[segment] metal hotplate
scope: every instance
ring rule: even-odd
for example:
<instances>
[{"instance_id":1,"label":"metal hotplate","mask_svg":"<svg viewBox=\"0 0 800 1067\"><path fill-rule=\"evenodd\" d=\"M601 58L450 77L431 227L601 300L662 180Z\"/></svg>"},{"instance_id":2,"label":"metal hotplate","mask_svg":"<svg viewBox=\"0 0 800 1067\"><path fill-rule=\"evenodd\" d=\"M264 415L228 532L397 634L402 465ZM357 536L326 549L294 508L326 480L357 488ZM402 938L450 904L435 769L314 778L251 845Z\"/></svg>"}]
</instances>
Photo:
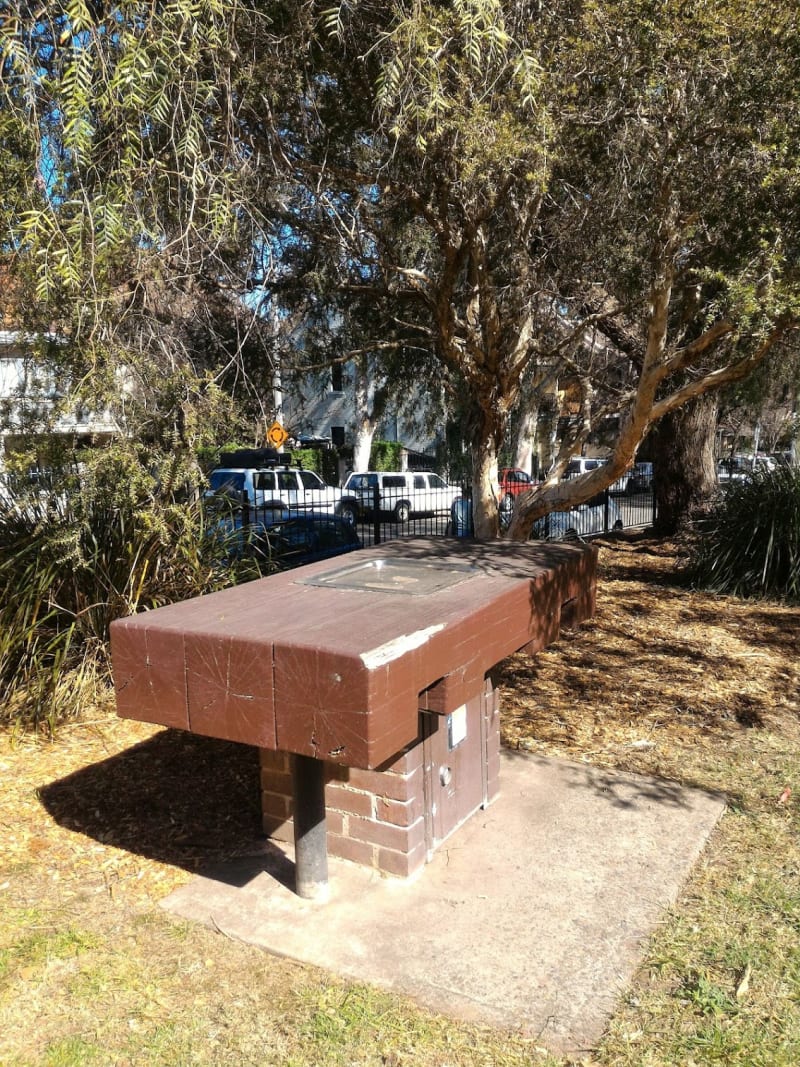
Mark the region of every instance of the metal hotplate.
<instances>
[{"instance_id":1,"label":"metal hotplate","mask_svg":"<svg viewBox=\"0 0 800 1067\"><path fill-rule=\"evenodd\" d=\"M333 588L365 590L420 596L433 594L449 588L479 573L478 569L468 564L449 563L445 565L422 560L395 558L379 558L347 565L317 576L298 579L301 584Z\"/></svg>"}]
</instances>

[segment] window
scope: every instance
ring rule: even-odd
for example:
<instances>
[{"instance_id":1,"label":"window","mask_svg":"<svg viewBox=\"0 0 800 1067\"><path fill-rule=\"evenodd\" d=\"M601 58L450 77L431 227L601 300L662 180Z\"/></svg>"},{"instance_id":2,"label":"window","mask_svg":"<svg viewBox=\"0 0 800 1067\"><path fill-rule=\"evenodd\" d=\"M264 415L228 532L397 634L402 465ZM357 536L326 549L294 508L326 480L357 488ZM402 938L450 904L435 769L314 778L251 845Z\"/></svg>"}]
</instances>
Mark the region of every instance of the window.
<instances>
[{"instance_id":1,"label":"window","mask_svg":"<svg viewBox=\"0 0 800 1067\"><path fill-rule=\"evenodd\" d=\"M333 392L343 392L343 367L341 363L337 362L331 365L331 387Z\"/></svg>"},{"instance_id":2,"label":"window","mask_svg":"<svg viewBox=\"0 0 800 1067\"><path fill-rule=\"evenodd\" d=\"M441 489L446 488L446 484L441 477L435 474L430 474L428 477L429 486L433 489Z\"/></svg>"},{"instance_id":3,"label":"window","mask_svg":"<svg viewBox=\"0 0 800 1067\"><path fill-rule=\"evenodd\" d=\"M270 492L275 492L275 475L271 472L258 472L254 477L254 489Z\"/></svg>"},{"instance_id":4,"label":"window","mask_svg":"<svg viewBox=\"0 0 800 1067\"><path fill-rule=\"evenodd\" d=\"M279 489L282 491L297 491L297 482L295 472L278 472L278 479Z\"/></svg>"},{"instance_id":5,"label":"window","mask_svg":"<svg viewBox=\"0 0 800 1067\"><path fill-rule=\"evenodd\" d=\"M313 471L301 471L299 476L304 489L311 490L319 490L324 488L324 484L318 476Z\"/></svg>"},{"instance_id":6,"label":"window","mask_svg":"<svg viewBox=\"0 0 800 1067\"><path fill-rule=\"evenodd\" d=\"M245 480L244 472L215 471L210 474L209 484L212 491L229 493L234 492L242 492L244 488Z\"/></svg>"},{"instance_id":7,"label":"window","mask_svg":"<svg viewBox=\"0 0 800 1067\"><path fill-rule=\"evenodd\" d=\"M414 475L414 488L417 490L423 490L427 489L427 484L424 476L420 475Z\"/></svg>"}]
</instances>

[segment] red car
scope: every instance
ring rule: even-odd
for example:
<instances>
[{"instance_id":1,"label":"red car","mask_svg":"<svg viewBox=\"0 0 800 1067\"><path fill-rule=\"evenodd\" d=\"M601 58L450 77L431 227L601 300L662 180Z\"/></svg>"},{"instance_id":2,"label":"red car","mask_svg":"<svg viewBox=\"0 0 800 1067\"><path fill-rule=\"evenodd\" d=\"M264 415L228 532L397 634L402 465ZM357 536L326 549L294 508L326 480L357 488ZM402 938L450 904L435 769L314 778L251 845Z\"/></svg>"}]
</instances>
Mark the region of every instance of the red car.
<instances>
[{"instance_id":1,"label":"red car","mask_svg":"<svg viewBox=\"0 0 800 1067\"><path fill-rule=\"evenodd\" d=\"M516 468L504 468L499 471L500 499L500 509L510 511L513 506L514 497L532 486L533 482L531 475L522 469Z\"/></svg>"}]
</instances>

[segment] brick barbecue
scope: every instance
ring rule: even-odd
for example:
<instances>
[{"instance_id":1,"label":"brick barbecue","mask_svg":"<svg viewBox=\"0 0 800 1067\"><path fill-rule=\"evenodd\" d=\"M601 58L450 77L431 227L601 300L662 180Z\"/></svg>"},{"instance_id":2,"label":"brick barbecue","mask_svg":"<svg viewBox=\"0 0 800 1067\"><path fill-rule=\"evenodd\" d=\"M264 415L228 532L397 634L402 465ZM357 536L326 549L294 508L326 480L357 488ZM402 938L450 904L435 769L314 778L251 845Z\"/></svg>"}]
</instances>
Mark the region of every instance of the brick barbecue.
<instances>
[{"instance_id":1,"label":"brick barbecue","mask_svg":"<svg viewBox=\"0 0 800 1067\"><path fill-rule=\"evenodd\" d=\"M276 837L286 833L293 812L301 814L293 829L296 847L310 833L333 853L400 875L412 874L446 833L496 793L499 735L496 697L490 680L492 668L512 652L541 650L558 636L560 628L591 616L595 606L596 549L584 545L403 539L114 622L110 628L118 715L257 746L262 750L262 791L265 828ZM328 875L311 870L306 896ZM455 793L463 793L447 823L442 814ZM470 758L472 769L459 772L456 763ZM475 759L464 755L474 737ZM431 781L439 792L431 799Z\"/></svg>"}]
</instances>

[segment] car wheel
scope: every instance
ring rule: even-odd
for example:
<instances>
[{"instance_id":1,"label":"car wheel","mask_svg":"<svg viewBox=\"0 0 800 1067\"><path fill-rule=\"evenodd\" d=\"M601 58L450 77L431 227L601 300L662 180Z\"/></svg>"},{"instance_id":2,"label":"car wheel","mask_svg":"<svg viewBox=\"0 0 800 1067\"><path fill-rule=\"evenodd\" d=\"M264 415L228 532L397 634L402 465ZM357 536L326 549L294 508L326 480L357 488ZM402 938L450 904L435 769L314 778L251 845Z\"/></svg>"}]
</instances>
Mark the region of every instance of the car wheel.
<instances>
[{"instance_id":1,"label":"car wheel","mask_svg":"<svg viewBox=\"0 0 800 1067\"><path fill-rule=\"evenodd\" d=\"M615 531L619 531L623 530L624 526L622 519L617 519L614 523L612 529Z\"/></svg>"},{"instance_id":2,"label":"car wheel","mask_svg":"<svg viewBox=\"0 0 800 1067\"><path fill-rule=\"evenodd\" d=\"M566 541L577 541L579 536L578 531L574 528L570 528L565 531L563 539Z\"/></svg>"},{"instance_id":3,"label":"car wheel","mask_svg":"<svg viewBox=\"0 0 800 1067\"><path fill-rule=\"evenodd\" d=\"M401 501L395 506L394 513L394 520L399 523L405 523L409 521L410 515L410 507L409 503L405 501Z\"/></svg>"},{"instance_id":4,"label":"car wheel","mask_svg":"<svg viewBox=\"0 0 800 1067\"><path fill-rule=\"evenodd\" d=\"M278 500L273 500L265 503L262 508L256 509L256 512L263 521L266 526L271 526L286 520L289 516L289 510L285 504Z\"/></svg>"},{"instance_id":5,"label":"car wheel","mask_svg":"<svg viewBox=\"0 0 800 1067\"><path fill-rule=\"evenodd\" d=\"M338 513L342 520L351 526L355 526L358 518L358 514L356 506L351 503L344 503L339 506Z\"/></svg>"}]
</instances>

